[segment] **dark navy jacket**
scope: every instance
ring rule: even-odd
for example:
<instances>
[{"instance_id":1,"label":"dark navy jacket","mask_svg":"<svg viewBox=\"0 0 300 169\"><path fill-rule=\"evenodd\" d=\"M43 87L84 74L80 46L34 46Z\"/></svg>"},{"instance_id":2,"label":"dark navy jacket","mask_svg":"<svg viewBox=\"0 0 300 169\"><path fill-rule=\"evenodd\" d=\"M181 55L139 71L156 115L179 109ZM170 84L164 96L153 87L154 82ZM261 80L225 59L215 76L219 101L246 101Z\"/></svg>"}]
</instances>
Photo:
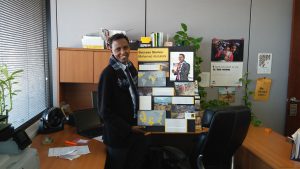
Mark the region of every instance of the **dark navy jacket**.
<instances>
[{"instance_id":1,"label":"dark navy jacket","mask_svg":"<svg viewBox=\"0 0 300 169\"><path fill-rule=\"evenodd\" d=\"M129 86L125 86L120 83L120 79L126 79L126 76L123 72L117 71L109 64L104 70L101 75L99 79L98 92L98 103L99 113L104 122L104 126L103 139L105 144L111 147L119 148L124 147L128 147L133 139L135 134L131 132L131 126L136 125L138 119L134 118L133 105L129 89ZM137 71L132 65L130 72L133 76L137 76Z\"/></svg>"}]
</instances>

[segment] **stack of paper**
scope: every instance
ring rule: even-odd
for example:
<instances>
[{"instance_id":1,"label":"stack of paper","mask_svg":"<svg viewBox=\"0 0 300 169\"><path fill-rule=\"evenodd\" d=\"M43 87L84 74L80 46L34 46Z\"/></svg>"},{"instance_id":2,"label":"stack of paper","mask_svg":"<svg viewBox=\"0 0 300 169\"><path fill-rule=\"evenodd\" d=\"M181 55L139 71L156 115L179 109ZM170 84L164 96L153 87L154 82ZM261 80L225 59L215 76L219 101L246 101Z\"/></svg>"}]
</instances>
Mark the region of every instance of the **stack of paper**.
<instances>
[{"instance_id":1,"label":"stack of paper","mask_svg":"<svg viewBox=\"0 0 300 169\"><path fill-rule=\"evenodd\" d=\"M83 48L99 49L104 49L104 40L99 36L83 36L82 40L82 44Z\"/></svg>"},{"instance_id":2,"label":"stack of paper","mask_svg":"<svg viewBox=\"0 0 300 169\"><path fill-rule=\"evenodd\" d=\"M82 155L90 153L90 151L87 145L83 146L77 146L63 147L49 148L48 155L48 157L53 157L53 156L62 158L72 160L81 156Z\"/></svg>"},{"instance_id":3,"label":"stack of paper","mask_svg":"<svg viewBox=\"0 0 300 169\"><path fill-rule=\"evenodd\" d=\"M300 151L299 153L300 149L300 127L292 136L294 143L292 153L291 159L296 160L300 160Z\"/></svg>"}]
</instances>

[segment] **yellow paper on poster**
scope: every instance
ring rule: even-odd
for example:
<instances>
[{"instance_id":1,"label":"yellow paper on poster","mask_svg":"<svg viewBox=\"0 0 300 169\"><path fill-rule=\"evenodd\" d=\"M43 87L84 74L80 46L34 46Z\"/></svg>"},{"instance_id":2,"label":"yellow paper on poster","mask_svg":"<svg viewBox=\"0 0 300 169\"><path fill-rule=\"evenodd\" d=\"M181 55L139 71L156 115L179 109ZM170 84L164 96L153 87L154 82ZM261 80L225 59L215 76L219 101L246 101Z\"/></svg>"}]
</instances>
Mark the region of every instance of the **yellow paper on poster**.
<instances>
[{"instance_id":1,"label":"yellow paper on poster","mask_svg":"<svg viewBox=\"0 0 300 169\"><path fill-rule=\"evenodd\" d=\"M164 61L168 61L169 59L169 53L168 48L139 48L138 51L138 61L141 62L151 62Z\"/></svg>"},{"instance_id":2,"label":"yellow paper on poster","mask_svg":"<svg viewBox=\"0 0 300 169\"><path fill-rule=\"evenodd\" d=\"M269 99L271 84L272 80L269 78L261 78L257 79L256 83L256 87L254 96L254 100L263 101L267 101Z\"/></svg>"}]
</instances>

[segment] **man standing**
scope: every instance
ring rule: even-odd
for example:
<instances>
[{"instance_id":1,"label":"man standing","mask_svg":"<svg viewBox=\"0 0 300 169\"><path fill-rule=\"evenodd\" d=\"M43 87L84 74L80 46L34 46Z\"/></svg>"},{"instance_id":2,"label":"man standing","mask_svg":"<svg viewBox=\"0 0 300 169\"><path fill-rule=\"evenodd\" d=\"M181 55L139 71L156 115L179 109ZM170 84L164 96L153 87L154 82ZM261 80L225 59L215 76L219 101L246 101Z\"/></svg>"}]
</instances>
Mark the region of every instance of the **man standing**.
<instances>
[{"instance_id":1,"label":"man standing","mask_svg":"<svg viewBox=\"0 0 300 169\"><path fill-rule=\"evenodd\" d=\"M188 81L188 77L190 69L190 64L185 61L185 55L183 54L179 54L179 64L178 62L174 68L176 68L172 70L173 74L176 75L176 81Z\"/></svg>"},{"instance_id":2,"label":"man standing","mask_svg":"<svg viewBox=\"0 0 300 169\"><path fill-rule=\"evenodd\" d=\"M104 69L101 76L100 76L98 88L98 101L99 113L104 122L103 140L107 147L109 158L109 169L141 169L144 161L147 150L147 145L145 140L144 131L137 126L136 127L137 121L138 99L137 88L137 71L128 58L130 53L129 42L128 38L123 34L114 34L108 41L109 46L112 53L109 61L109 65Z\"/></svg>"}]
</instances>

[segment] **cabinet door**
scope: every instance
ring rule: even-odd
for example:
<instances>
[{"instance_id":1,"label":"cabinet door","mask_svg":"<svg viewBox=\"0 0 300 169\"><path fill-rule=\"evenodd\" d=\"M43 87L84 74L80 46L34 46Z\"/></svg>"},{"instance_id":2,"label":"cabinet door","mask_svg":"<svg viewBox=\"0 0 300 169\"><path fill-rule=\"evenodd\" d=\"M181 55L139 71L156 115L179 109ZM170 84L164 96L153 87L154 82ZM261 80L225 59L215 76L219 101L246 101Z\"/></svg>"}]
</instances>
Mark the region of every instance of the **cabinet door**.
<instances>
[{"instance_id":1,"label":"cabinet door","mask_svg":"<svg viewBox=\"0 0 300 169\"><path fill-rule=\"evenodd\" d=\"M96 51L98 52L94 52L94 83L98 83L99 82L99 78L101 74L104 69L109 63L109 59L111 55L111 52L109 51ZM131 62L132 62L136 69L138 66L137 55L137 51L132 51L130 52L130 56L129 58Z\"/></svg>"},{"instance_id":2,"label":"cabinet door","mask_svg":"<svg viewBox=\"0 0 300 169\"><path fill-rule=\"evenodd\" d=\"M111 56L111 52L109 51L101 51L97 52L94 52L94 83L98 83L100 74L101 74L105 67L108 65L110 56Z\"/></svg>"},{"instance_id":3,"label":"cabinet door","mask_svg":"<svg viewBox=\"0 0 300 169\"><path fill-rule=\"evenodd\" d=\"M60 50L59 53L59 59L60 65L59 63L60 75L60 82L81 83L93 83L93 52L91 51L78 51L64 50Z\"/></svg>"},{"instance_id":4,"label":"cabinet door","mask_svg":"<svg viewBox=\"0 0 300 169\"><path fill-rule=\"evenodd\" d=\"M138 69L138 55L137 57L138 52L135 50L130 52L130 57L129 58L131 62L132 62L136 69Z\"/></svg>"}]
</instances>

